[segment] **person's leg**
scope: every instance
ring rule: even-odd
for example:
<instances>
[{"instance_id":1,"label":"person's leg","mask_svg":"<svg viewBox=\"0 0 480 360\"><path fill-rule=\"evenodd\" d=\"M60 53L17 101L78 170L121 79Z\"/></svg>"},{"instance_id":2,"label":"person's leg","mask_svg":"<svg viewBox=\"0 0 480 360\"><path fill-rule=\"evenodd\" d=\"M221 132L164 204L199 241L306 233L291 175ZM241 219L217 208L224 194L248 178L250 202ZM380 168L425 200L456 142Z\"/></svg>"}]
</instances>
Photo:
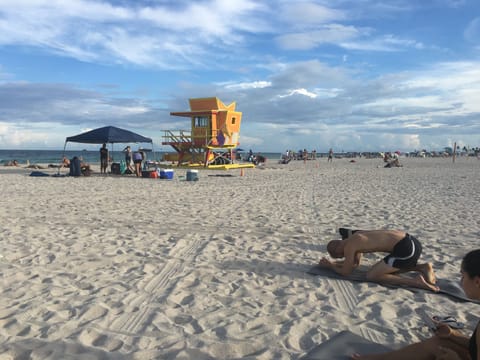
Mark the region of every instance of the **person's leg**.
<instances>
[{"instance_id":1,"label":"person's leg","mask_svg":"<svg viewBox=\"0 0 480 360\"><path fill-rule=\"evenodd\" d=\"M384 260L381 260L370 269L367 273L367 280L376 282L402 286L403 285L412 287L416 287L428 290L437 291L439 290L437 286L433 285L426 281L422 274L420 274L413 278L402 277L398 275L399 269L391 267L384 262Z\"/></svg>"},{"instance_id":2,"label":"person's leg","mask_svg":"<svg viewBox=\"0 0 480 360\"><path fill-rule=\"evenodd\" d=\"M434 273L432 264L430 263L427 263L423 264L418 264L415 266L410 268L404 269L400 269L399 268L398 273L412 272L412 271L421 273L426 281L430 283L431 284L435 284L436 282L436 278Z\"/></svg>"}]
</instances>

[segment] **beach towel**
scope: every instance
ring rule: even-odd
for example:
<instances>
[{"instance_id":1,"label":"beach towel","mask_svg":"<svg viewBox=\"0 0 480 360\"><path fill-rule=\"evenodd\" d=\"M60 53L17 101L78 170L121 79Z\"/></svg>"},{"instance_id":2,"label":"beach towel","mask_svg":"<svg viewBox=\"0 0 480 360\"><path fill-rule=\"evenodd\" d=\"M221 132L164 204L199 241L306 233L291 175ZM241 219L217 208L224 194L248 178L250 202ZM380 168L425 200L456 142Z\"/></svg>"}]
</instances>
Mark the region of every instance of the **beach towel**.
<instances>
[{"instance_id":1,"label":"beach towel","mask_svg":"<svg viewBox=\"0 0 480 360\"><path fill-rule=\"evenodd\" d=\"M324 276L329 278L353 281L362 282L372 282L384 286L392 288L403 288L414 292L419 291L426 291L433 294L441 294L446 295L455 300L466 302L480 303L480 301L469 299L465 294L458 281L454 281L445 279L437 279L437 285L441 290L437 292L404 286L397 286L389 284L384 284L367 280L365 270L359 270L355 271L350 275L346 277L336 273L335 271L321 267L316 264L307 270L307 273L314 275Z\"/></svg>"},{"instance_id":2,"label":"beach towel","mask_svg":"<svg viewBox=\"0 0 480 360\"><path fill-rule=\"evenodd\" d=\"M299 359L304 360L323 360L327 359L332 360L343 360L350 359L350 356L355 353L364 354L371 354L387 352L391 350L391 349L383 345L375 343L349 331L343 331L335 335L325 342L317 346L308 352L308 353Z\"/></svg>"},{"instance_id":3,"label":"beach towel","mask_svg":"<svg viewBox=\"0 0 480 360\"><path fill-rule=\"evenodd\" d=\"M31 172L29 176L39 177L43 177L50 176L49 174L44 172L38 171L34 171L32 172Z\"/></svg>"}]
</instances>

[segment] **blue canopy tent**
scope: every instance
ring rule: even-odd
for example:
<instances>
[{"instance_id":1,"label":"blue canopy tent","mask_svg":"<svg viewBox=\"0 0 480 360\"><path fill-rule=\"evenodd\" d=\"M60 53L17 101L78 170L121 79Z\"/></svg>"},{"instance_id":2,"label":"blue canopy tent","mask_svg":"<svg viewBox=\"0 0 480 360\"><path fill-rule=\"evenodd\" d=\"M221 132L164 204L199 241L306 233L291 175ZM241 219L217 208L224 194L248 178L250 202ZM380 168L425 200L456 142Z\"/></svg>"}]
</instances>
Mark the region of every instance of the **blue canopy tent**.
<instances>
[{"instance_id":1,"label":"blue canopy tent","mask_svg":"<svg viewBox=\"0 0 480 360\"><path fill-rule=\"evenodd\" d=\"M152 139L138 134L131 131L112 126L106 126L101 128L96 129L77 135L66 138L64 149L65 154L65 149L68 142L73 142L91 144L108 144L108 143L112 144L112 154L113 152L113 143L148 143L152 144L152 152L153 150L153 143Z\"/></svg>"},{"instance_id":2,"label":"blue canopy tent","mask_svg":"<svg viewBox=\"0 0 480 360\"><path fill-rule=\"evenodd\" d=\"M108 126L96 129L75 136L67 137L65 142L72 142L93 144L114 143L153 143L151 138L145 137L130 131L119 128L112 126Z\"/></svg>"}]
</instances>

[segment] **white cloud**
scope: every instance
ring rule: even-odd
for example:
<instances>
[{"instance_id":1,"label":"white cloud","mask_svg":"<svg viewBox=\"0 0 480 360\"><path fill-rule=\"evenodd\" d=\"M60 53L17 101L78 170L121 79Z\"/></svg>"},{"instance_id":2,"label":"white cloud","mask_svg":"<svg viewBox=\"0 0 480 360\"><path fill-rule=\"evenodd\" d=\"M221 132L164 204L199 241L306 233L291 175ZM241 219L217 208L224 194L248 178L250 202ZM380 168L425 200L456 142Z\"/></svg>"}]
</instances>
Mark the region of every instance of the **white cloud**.
<instances>
[{"instance_id":1,"label":"white cloud","mask_svg":"<svg viewBox=\"0 0 480 360\"><path fill-rule=\"evenodd\" d=\"M203 46L223 48L243 42L242 32L255 33L267 31L269 27L261 15L264 8L262 4L249 0L236 1L228 0L215 0L183 6L175 3L146 6L141 3L133 3L129 6L112 5L106 2L78 0L64 1L21 0L17 2L3 2L0 12L0 45L23 45L41 48L47 51L85 61L97 61L105 63L122 63L161 68L180 68L188 64L201 65L214 57Z\"/></svg>"},{"instance_id":2,"label":"white cloud","mask_svg":"<svg viewBox=\"0 0 480 360\"><path fill-rule=\"evenodd\" d=\"M244 82L240 83L226 84L224 85L226 89L231 90L237 90L256 89L260 89L269 87L272 85L270 81L254 81L252 82Z\"/></svg>"},{"instance_id":3,"label":"white cloud","mask_svg":"<svg viewBox=\"0 0 480 360\"><path fill-rule=\"evenodd\" d=\"M336 24L329 24L331 25L326 25L319 29L313 31L293 33L282 35L277 37L277 41L281 47L290 50L305 50L314 48L320 45L329 43L336 44L345 42L357 38L362 35L362 30L356 28L352 26L347 26Z\"/></svg>"},{"instance_id":4,"label":"white cloud","mask_svg":"<svg viewBox=\"0 0 480 360\"><path fill-rule=\"evenodd\" d=\"M280 8L280 16L287 22L291 23L297 27L304 27L313 25L324 24L330 22L336 22L345 19L346 17L345 13L341 10L327 7L323 5L312 2L300 1L301 2L287 3Z\"/></svg>"},{"instance_id":5,"label":"white cloud","mask_svg":"<svg viewBox=\"0 0 480 360\"><path fill-rule=\"evenodd\" d=\"M28 144L34 148L41 148L47 146L51 143L59 147L60 142L58 138L59 134L58 132L52 132L52 129L56 128L58 124L52 123L47 123L34 126L29 126L27 128L21 124L16 124L1 122L0 120L0 142L4 148L25 148L25 144Z\"/></svg>"},{"instance_id":6,"label":"white cloud","mask_svg":"<svg viewBox=\"0 0 480 360\"><path fill-rule=\"evenodd\" d=\"M292 90L288 93L284 95L278 95L279 98L289 97L295 95L301 95L306 96L312 98L316 98L317 96L315 93L308 91L305 89L294 89L296 90Z\"/></svg>"},{"instance_id":7,"label":"white cloud","mask_svg":"<svg viewBox=\"0 0 480 360\"><path fill-rule=\"evenodd\" d=\"M369 51L385 51L389 52L394 51L401 51L407 49L415 49L420 50L426 47L422 43L414 40L406 39L401 39L396 37L392 35L384 35L380 37L371 38L367 39L360 39L356 41L343 41L338 45L346 49L354 50Z\"/></svg>"}]
</instances>

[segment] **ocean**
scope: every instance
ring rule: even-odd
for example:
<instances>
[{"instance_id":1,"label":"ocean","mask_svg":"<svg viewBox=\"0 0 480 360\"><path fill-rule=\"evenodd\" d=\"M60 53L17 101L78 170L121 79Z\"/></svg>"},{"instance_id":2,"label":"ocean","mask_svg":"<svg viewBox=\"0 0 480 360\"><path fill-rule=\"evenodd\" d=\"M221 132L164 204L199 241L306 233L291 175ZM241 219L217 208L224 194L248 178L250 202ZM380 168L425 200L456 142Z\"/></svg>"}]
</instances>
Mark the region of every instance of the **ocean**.
<instances>
[{"instance_id":1,"label":"ocean","mask_svg":"<svg viewBox=\"0 0 480 360\"><path fill-rule=\"evenodd\" d=\"M100 162L99 157L99 151L87 150L68 150L64 152L63 150L0 150L0 164L3 165L10 161L17 160L21 166L28 163L33 164L60 164L65 155L69 160L75 156L82 157L85 162L93 164L97 164ZM147 160L162 161L164 152L158 152L147 152ZM260 154L273 161L277 161L281 157L281 153L258 152ZM122 151L110 151L110 155L114 161L121 161L125 156ZM246 156L246 152L241 154L244 154L242 155ZM167 152L171 153L172 151Z\"/></svg>"}]
</instances>

